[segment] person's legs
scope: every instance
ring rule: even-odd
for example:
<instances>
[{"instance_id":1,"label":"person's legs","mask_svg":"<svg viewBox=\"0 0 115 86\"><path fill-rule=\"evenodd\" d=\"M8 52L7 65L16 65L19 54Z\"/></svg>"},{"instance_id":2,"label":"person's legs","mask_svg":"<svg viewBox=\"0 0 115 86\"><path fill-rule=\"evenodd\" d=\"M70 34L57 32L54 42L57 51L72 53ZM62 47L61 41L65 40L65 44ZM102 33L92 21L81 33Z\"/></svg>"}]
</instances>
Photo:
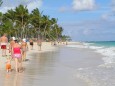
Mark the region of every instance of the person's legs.
<instances>
[{"instance_id":1,"label":"person's legs","mask_svg":"<svg viewBox=\"0 0 115 86\"><path fill-rule=\"evenodd\" d=\"M41 50L41 44L40 46L40 52Z\"/></svg>"},{"instance_id":2,"label":"person's legs","mask_svg":"<svg viewBox=\"0 0 115 86\"><path fill-rule=\"evenodd\" d=\"M30 49L32 50L32 45L30 45Z\"/></svg>"},{"instance_id":3,"label":"person's legs","mask_svg":"<svg viewBox=\"0 0 115 86\"><path fill-rule=\"evenodd\" d=\"M18 59L19 67L19 72L23 72L22 63L22 62L21 58Z\"/></svg>"},{"instance_id":4,"label":"person's legs","mask_svg":"<svg viewBox=\"0 0 115 86\"><path fill-rule=\"evenodd\" d=\"M4 50L2 48L2 56L4 56Z\"/></svg>"},{"instance_id":5,"label":"person's legs","mask_svg":"<svg viewBox=\"0 0 115 86\"><path fill-rule=\"evenodd\" d=\"M15 69L17 73L18 71L18 60L19 59L15 58Z\"/></svg>"},{"instance_id":6,"label":"person's legs","mask_svg":"<svg viewBox=\"0 0 115 86\"><path fill-rule=\"evenodd\" d=\"M32 51L33 49L33 44L32 46Z\"/></svg>"},{"instance_id":7,"label":"person's legs","mask_svg":"<svg viewBox=\"0 0 115 86\"><path fill-rule=\"evenodd\" d=\"M6 49L4 49L4 56L6 56Z\"/></svg>"},{"instance_id":8,"label":"person's legs","mask_svg":"<svg viewBox=\"0 0 115 86\"><path fill-rule=\"evenodd\" d=\"M19 68L23 67L22 66L22 61L20 57L18 60L19 64Z\"/></svg>"},{"instance_id":9,"label":"person's legs","mask_svg":"<svg viewBox=\"0 0 115 86\"><path fill-rule=\"evenodd\" d=\"M22 51L22 61L24 61L24 51Z\"/></svg>"},{"instance_id":10,"label":"person's legs","mask_svg":"<svg viewBox=\"0 0 115 86\"><path fill-rule=\"evenodd\" d=\"M38 51L39 49L39 44L38 46Z\"/></svg>"},{"instance_id":11,"label":"person's legs","mask_svg":"<svg viewBox=\"0 0 115 86\"><path fill-rule=\"evenodd\" d=\"M6 56L6 49L2 49L2 56Z\"/></svg>"},{"instance_id":12,"label":"person's legs","mask_svg":"<svg viewBox=\"0 0 115 86\"><path fill-rule=\"evenodd\" d=\"M26 52L24 52L24 60L26 60Z\"/></svg>"},{"instance_id":13,"label":"person's legs","mask_svg":"<svg viewBox=\"0 0 115 86\"><path fill-rule=\"evenodd\" d=\"M11 59L14 59L14 56L12 50L11 53Z\"/></svg>"},{"instance_id":14,"label":"person's legs","mask_svg":"<svg viewBox=\"0 0 115 86\"><path fill-rule=\"evenodd\" d=\"M26 59L26 52L24 50L22 53L22 61L25 61Z\"/></svg>"},{"instance_id":15,"label":"person's legs","mask_svg":"<svg viewBox=\"0 0 115 86\"><path fill-rule=\"evenodd\" d=\"M38 50L41 51L41 45L38 45Z\"/></svg>"},{"instance_id":16,"label":"person's legs","mask_svg":"<svg viewBox=\"0 0 115 86\"><path fill-rule=\"evenodd\" d=\"M6 45L1 45L2 52L2 56L6 56Z\"/></svg>"}]
</instances>

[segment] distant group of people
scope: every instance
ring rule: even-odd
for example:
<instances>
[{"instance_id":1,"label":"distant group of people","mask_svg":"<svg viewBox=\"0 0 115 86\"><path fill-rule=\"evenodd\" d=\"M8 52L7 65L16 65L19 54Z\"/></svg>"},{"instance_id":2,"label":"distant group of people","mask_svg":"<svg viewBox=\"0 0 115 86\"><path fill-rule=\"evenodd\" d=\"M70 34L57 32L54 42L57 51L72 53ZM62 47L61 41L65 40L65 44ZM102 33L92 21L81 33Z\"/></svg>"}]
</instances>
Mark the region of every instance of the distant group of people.
<instances>
[{"instance_id":1,"label":"distant group of people","mask_svg":"<svg viewBox=\"0 0 115 86\"><path fill-rule=\"evenodd\" d=\"M14 59L15 63L15 71L18 72L22 71L23 70L22 65L22 61L25 61L26 59L26 53L28 50L29 49L28 46L26 39L22 39L20 44L17 39L14 37L12 37L9 43L9 46L6 45L8 45L8 41L7 34L4 34L0 39L0 43L2 55L2 57L7 57L6 52L8 48L10 55L11 56L7 58L6 65L6 69L8 73L11 69L11 60ZM42 41L41 40L37 40L37 44L39 48L40 51L41 49ZM30 49L33 50L33 47L34 43L32 39L30 39L29 43L30 41Z\"/></svg>"}]
</instances>

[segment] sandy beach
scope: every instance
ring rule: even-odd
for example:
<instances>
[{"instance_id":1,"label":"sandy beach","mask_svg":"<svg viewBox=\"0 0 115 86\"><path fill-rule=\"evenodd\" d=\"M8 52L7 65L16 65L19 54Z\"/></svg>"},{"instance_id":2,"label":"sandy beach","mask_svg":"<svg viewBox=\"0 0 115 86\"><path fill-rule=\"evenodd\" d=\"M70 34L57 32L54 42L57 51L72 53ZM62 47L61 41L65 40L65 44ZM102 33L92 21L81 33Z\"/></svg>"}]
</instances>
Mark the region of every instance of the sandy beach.
<instances>
[{"instance_id":1,"label":"sandy beach","mask_svg":"<svg viewBox=\"0 0 115 86\"><path fill-rule=\"evenodd\" d=\"M115 0L0 0L0 82L0 86L115 86L115 15ZM7 52L2 49L7 49ZM28 48L26 47L28 43ZM6 44L11 44L9 45Z\"/></svg>"},{"instance_id":2,"label":"sandy beach","mask_svg":"<svg viewBox=\"0 0 115 86\"><path fill-rule=\"evenodd\" d=\"M102 59L101 61L102 55L99 54L94 52L90 49L74 48L70 48L65 45L66 46L51 46L51 43L47 42L44 42L42 46L42 50L40 52L36 43L34 43L34 47L33 50L28 49L30 50L27 53L27 57L28 61L24 62L23 63L23 67L25 68L24 72L20 73L15 73L15 71L10 72L12 73L7 73L5 70L4 64L5 62L5 58L3 57L0 58L1 65L0 70L1 75L0 76L1 77L0 84L2 86L91 86L87 80L82 78L81 77L79 70L86 68L94 68L103 63Z\"/></svg>"}]
</instances>

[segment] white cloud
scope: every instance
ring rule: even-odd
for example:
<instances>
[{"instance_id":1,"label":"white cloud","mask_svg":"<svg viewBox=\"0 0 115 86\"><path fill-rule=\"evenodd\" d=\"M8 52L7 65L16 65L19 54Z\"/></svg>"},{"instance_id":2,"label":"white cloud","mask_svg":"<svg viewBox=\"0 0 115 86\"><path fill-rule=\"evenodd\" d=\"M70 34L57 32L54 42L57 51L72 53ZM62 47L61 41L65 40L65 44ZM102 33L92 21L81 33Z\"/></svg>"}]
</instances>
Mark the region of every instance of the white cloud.
<instances>
[{"instance_id":1,"label":"white cloud","mask_svg":"<svg viewBox=\"0 0 115 86\"><path fill-rule=\"evenodd\" d=\"M27 6L29 10L30 11L34 9L34 8L38 8L42 5L42 1L44 0L13 0L12 2L9 0L3 0L3 3L1 7L0 8L0 12L3 12L4 13L8 10L12 8L13 9L17 6L21 4Z\"/></svg>"},{"instance_id":2,"label":"white cloud","mask_svg":"<svg viewBox=\"0 0 115 86\"><path fill-rule=\"evenodd\" d=\"M14 7L2 7L4 8L0 8L0 12L4 12L3 13L7 12L7 10L12 9L14 9Z\"/></svg>"},{"instance_id":3,"label":"white cloud","mask_svg":"<svg viewBox=\"0 0 115 86\"><path fill-rule=\"evenodd\" d=\"M31 11L36 8L39 8L42 4L42 0L37 0L39 1L35 1L28 4L27 7L29 10L30 11Z\"/></svg>"},{"instance_id":4,"label":"white cloud","mask_svg":"<svg viewBox=\"0 0 115 86\"><path fill-rule=\"evenodd\" d=\"M78 11L88 10L92 10L95 9L96 5L95 0L73 0L73 10Z\"/></svg>"}]
</instances>

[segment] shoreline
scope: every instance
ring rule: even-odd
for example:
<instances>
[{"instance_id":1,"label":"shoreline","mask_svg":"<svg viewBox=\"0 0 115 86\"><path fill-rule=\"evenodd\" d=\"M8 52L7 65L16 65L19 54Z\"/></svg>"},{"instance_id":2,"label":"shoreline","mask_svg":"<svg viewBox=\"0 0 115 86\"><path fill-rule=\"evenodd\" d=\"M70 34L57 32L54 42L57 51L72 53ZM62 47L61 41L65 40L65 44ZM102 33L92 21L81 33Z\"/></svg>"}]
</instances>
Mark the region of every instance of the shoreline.
<instances>
[{"instance_id":1,"label":"shoreline","mask_svg":"<svg viewBox=\"0 0 115 86\"><path fill-rule=\"evenodd\" d=\"M21 83L23 85L20 86L28 86L32 86L31 82L29 82L28 81L28 80L33 81L40 86L55 86L53 85L57 84L57 86L63 85L70 86L70 85L75 86L77 85L82 86L89 86L87 81L81 78L82 77L80 72L82 72L82 70L80 69L94 68L103 63L102 58L101 60L102 55L98 53L92 51L92 49L86 48L87 49L79 48L71 48L61 45L63 46L58 45L56 46L52 46L50 42L43 42L42 47L42 51L39 51L38 48L37 43L34 43L34 45L33 50L30 50L30 46L29 49L29 51L27 51L27 57L28 61L24 62L23 61L23 66L25 69L25 71L21 73L18 73L18 77L17 75L14 71L9 74L10 76L9 81L11 82L11 78L12 80L14 75L15 75L15 77L19 79L19 84ZM4 76L8 73L4 72L5 70L5 68L4 65L1 71L2 76ZM3 59L0 59L0 61L3 61ZM4 79L4 77L0 77L3 79ZM60 82L63 80L65 82ZM10 82L10 85L8 86L12 86ZM58 48L59 46L59 50L58 52ZM81 70L79 73L79 69ZM20 79L22 81L20 83ZM28 82L29 84L29 85L26 83ZM4 56L3 58L5 59ZM16 83L15 80L14 82ZM29 42L28 45L29 46ZM21 77L21 79L20 78L19 77ZM26 81L24 81L25 79ZM66 84L67 83L69 84Z\"/></svg>"}]
</instances>

